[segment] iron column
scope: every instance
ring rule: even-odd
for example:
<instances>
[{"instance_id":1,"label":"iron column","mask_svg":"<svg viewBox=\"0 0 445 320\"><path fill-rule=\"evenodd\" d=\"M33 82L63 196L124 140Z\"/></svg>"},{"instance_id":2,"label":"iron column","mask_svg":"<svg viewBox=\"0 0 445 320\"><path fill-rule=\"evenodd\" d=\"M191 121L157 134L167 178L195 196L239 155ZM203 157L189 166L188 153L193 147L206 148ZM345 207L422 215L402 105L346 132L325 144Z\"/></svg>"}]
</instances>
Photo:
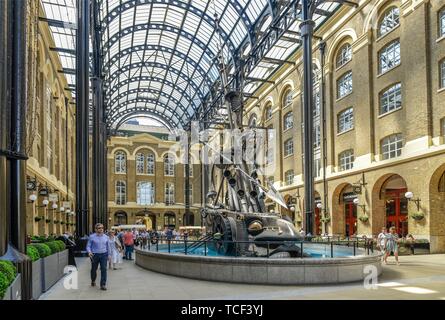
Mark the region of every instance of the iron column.
<instances>
[{"instance_id":1,"label":"iron column","mask_svg":"<svg viewBox=\"0 0 445 320\"><path fill-rule=\"evenodd\" d=\"M88 206L89 208L88 193L89 186L88 182L89 146L89 23L90 19L89 0L77 0L77 22L76 45L76 210L77 214L76 217L77 223L76 234L79 239L84 236L89 232Z\"/></svg>"},{"instance_id":2,"label":"iron column","mask_svg":"<svg viewBox=\"0 0 445 320\"><path fill-rule=\"evenodd\" d=\"M300 25L300 29L303 45L303 64L304 68L303 79L303 116L304 132L303 136L304 142L303 150L304 154L304 206L306 214L305 225L306 233L313 233L314 201L314 188L313 165L313 77L312 54L312 41L313 31L315 23L311 20L312 14L310 13L309 0L302 0L302 13L303 21Z\"/></svg>"}]
</instances>

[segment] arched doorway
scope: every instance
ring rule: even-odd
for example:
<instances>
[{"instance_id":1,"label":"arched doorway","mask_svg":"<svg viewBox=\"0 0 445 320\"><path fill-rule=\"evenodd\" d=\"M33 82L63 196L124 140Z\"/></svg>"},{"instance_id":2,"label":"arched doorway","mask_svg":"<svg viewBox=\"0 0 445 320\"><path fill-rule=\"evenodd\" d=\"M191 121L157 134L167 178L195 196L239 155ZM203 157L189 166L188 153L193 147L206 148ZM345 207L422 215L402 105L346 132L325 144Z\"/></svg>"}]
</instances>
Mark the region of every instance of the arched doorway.
<instances>
[{"instance_id":1,"label":"arched doorway","mask_svg":"<svg viewBox=\"0 0 445 320\"><path fill-rule=\"evenodd\" d=\"M408 233L408 199L404 196L407 191L407 186L405 180L400 176L396 174L390 174L384 176L378 180L373 190L373 214L375 217L374 221L381 223L380 227L385 226L386 228L395 227L396 231L399 236L406 236ZM373 230L375 234L377 232L378 226L373 225Z\"/></svg>"},{"instance_id":2,"label":"arched doorway","mask_svg":"<svg viewBox=\"0 0 445 320\"><path fill-rule=\"evenodd\" d=\"M333 230L333 234L345 235L345 236L349 237L357 234L357 207L353 202L357 195L353 192L353 188L351 184L347 183L341 183L335 190L333 194L332 214L333 216L332 226Z\"/></svg>"},{"instance_id":3,"label":"arched doorway","mask_svg":"<svg viewBox=\"0 0 445 320\"><path fill-rule=\"evenodd\" d=\"M123 211L119 211L114 214L114 219L115 225L124 225L128 224L128 217L126 212Z\"/></svg>"},{"instance_id":4,"label":"arched doorway","mask_svg":"<svg viewBox=\"0 0 445 320\"><path fill-rule=\"evenodd\" d=\"M445 163L438 168L436 169L431 178L429 186L429 216L428 216L422 220L429 219L429 230L430 240L430 253L445 253ZM419 224L425 223L425 221L419 221Z\"/></svg>"},{"instance_id":5,"label":"arched doorway","mask_svg":"<svg viewBox=\"0 0 445 320\"><path fill-rule=\"evenodd\" d=\"M175 214L171 212L168 212L164 214L164 228L175 229L176 227L176 216Z\"/></svg>"}]
</instances>

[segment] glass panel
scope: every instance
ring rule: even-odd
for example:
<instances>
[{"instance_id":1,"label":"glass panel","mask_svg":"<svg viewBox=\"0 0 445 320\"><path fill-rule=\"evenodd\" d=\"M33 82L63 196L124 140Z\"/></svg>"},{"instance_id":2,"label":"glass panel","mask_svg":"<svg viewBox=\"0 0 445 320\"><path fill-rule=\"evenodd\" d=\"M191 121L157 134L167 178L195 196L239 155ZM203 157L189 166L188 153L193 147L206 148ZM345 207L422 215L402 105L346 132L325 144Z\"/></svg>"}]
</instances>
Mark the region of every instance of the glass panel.
<instances>
[{"instance_id":1,"label":"glass panel","mask_svg":"<svg viewBox=\"0 0 445 320\"><path fill-rule=\"evenodd\" d=\"M340 98L352 92L352 71L349 71L340 78L337 82L337 98Z\"/></svg>"},{"instance_id":2,"label":"glass panel","mask_svg":"<svg viewBox=\"0 0 445 320\"><path fill-rule=\"evenodd\" d=\"M379 26L379 33L378 31L379 36L383 36L384 35L399 25L400 14L399 10L400 9L396 7L392 7L385 12Z\"/></svg>"},{"instance_id":3,"label":"glass panel","mask_svg":"<svg viewBox=\"0 0 445 320\"><path fill-rule=\"evenodd\" d=\"M402 104L401 84L399 83L394 85L381 94L380 99L380 114L383 114L393 110L401 108Z\"/></svg>"},{"instance_id":4,"label":"glass panel","mask_svg":"<svg viewBox=\"0 0 445 320\"><path fill-rule=\"evenodd\" d=\"M388 45L384 48L382 50L379 55L379 69L380 73L383 73L391 69L400 64L401 60L400 51L400 44L399 40L396 40Z\"/></svg>"}]
</instances>

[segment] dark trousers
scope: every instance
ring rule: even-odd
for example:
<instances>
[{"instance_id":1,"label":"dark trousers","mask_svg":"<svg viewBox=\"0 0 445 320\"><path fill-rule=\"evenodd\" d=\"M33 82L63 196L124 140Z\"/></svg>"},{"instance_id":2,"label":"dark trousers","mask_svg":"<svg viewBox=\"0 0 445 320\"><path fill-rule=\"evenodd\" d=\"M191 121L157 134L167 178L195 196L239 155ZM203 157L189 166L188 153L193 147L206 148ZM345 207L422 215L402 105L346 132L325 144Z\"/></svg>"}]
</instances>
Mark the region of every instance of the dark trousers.
<instances>
[{"instance_id":1,"label":"dark trousers","mask_svg":"<svg viewBox=\"0 0 445 320\"><path fill-rule=\"evenodd\" d=\"M133 244L132 246L127 245L126 247L125 245L125 257L127 260L131 260L132 258L132 253L134 248Z\"/></svg>"},{"instance_id":2,"label":"dark trousers","mask_svg":"<svg viewBox=\"0 0 445 320\"><path fill-rule=\"evenodd\" d=\"M93 282L97 281L96 280L97 274L97 269L100 263L101 277L100 285L103 286L107 285L106 284L107 278L107 268L108 254L106 253L101 253L99 254L94 254L92 258L91 280Z\"/></svg>"}]
</instances>

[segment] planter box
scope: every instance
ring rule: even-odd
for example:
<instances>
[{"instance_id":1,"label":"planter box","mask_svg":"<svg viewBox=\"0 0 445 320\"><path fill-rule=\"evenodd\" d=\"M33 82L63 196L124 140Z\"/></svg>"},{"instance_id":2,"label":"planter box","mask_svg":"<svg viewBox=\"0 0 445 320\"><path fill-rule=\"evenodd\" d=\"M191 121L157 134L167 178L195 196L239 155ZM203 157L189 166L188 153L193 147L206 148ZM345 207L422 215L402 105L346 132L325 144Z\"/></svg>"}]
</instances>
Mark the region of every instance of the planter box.
<instances>
[{"instance_id":1,"label":"planter box","mask_svg":"<svg viewBox=\"0 0 445 320\"><path fill-rule=\"evenodd\" d=\"M64 275L64 268L69 265L68 260L68 250L63 250L65 251L59 252L57 253L58 257L58 263L59 279L63 277Z\"/></svg>"},{"instance_id":2,"label":"planter box","mask_svg":"<svg viewBox=\"0 0 445 320\"><path fill-rule=\"evenodd\" d=\"M21 300L21 275L19 274L18 273L16 277L14 280L11 284L6 290L4 295L3 300Z\"/></svg>"},{"instance_id":3,"label":"planter box","mask_svg":"<svg viewBox=\"0 0 445 320\"><path fill-rule=\"evenodd\" d=\"M38 260L32 263L32 296L34 300L38 299L42 293L42 264L41 259Z\"/></svg>"},{"instance_id":4,"label":"planter box","mask_svg":"<svg viewBox=\"0 0 445 320\"><path fill-rule=\"evenodd\" d=\"M42 291L45 292L52 286L60 279L58 268L59 270L58 259L58 253L51 255L42 259L39 260L41 260L42 276L41 278L42 282Z\"/></svg>"}]
</instances>

